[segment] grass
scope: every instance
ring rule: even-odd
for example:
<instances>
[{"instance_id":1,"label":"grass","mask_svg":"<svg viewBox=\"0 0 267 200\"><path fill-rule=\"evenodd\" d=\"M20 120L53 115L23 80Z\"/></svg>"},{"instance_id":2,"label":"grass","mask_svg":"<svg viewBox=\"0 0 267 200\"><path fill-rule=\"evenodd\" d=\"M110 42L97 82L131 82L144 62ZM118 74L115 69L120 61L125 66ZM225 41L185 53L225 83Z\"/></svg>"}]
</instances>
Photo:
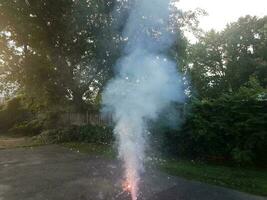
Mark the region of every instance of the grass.
<instances>
[{"instance_id":1,"label":"grass","mask_svg":"<svg viewBox=\"0 0 267 200\"><path fill-rule=\"evenodd\" d=\"M251 169L246 169L235 167L227 167L219 165L215 165L186 161L180 161L170 160L160 164L160 169L169 174L186 178L187 179L196 180L207 183L221 186L226 187L245 192L258 195L267 196L267 170Z\"/></svg>"},{"instance_id":2,"label":"grass","mask_svg":"<svg viewBox=\"0 0 267 200\"><path fill-rule=\"evenodd\" d=\"M91 155L97 155L102 156L106 158L112 159L116 158L116 154L114 148L110 145L99 144L95 144L89 143L91 144L85 143L78 143L73 142L69 143L63 143L62 145L65 147L70 149L81 153L85 153Z\"/></svg>"},{"instance_id":3,"label":"grass","mask_svg":"<svg viewBox=\"0 0 267 200\"><path fill-rule=\"evenodd\" d=\"M195 162L187 161L168 160L159 163L159 169L171 175L182 177L191 180L195 180L210 184L217 185L249 193L258 195L267 196L267 170L249 169L240 168L236 167L228 167L220 165L214 165ZM106 145L102 145L82 143L66 143L62 145L76 151L92 155L100 155L106 158L112 159L116 158L116 154L112 146Z\"/></svg>"}]
</instances>

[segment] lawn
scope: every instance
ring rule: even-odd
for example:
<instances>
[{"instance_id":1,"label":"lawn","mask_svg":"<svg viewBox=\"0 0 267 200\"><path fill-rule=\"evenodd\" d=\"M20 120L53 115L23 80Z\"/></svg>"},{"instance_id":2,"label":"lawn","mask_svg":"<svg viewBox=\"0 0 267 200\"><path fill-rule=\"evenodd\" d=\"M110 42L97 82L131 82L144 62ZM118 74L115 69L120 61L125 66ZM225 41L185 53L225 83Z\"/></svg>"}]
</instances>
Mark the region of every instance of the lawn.
<instances>
[{"instance_id":1,"label":"lawn","mask_svg":"<svg viewBox=\"0 0 267 200\"><path fill-rule=\"evenodd\" d=\"M187 179L197 180L203 182L215 185L217 185L234 189L241 191L258 195L267 196L267 170L253 169L247 169L236 167L229 167L218 165L214 165L189 161L177 161L173 160L171 161L167 161L160 164L160 169L169 174L186 178Z\"/></svg>"},{"instance_id":2,"label":"lawn","mask_svg":"<svg viewBox=\"0 0 267 200\"><path fill-rule=\"evenodd\" d=\"M109 145L92 144L84 143L78 143L72 142L70 143L63 143L62 145L65 147L70 149L71 150L92 155L98 155L103 156L106 158L112 159L116 158L116 154L114 149L113 146Z\"/></svg>"},{"instance_id":3,"label":"lawn","mask_svg":"<svg viewBox=\"0 0 267 200\"><path fill-rule=\"evenodd\" d=\"M159 163L159 169L171 175L182 177L188 179L195 180L215 185L217 185L249 193L258 195L267 196L267 170L251 169L246 169L235 167L228 167L220 165L214 165L196 162L190 161L167 160ZM100 155L112 159L116 157L116 154L112 146L104 145L91 144L81 143L64 143L63 146L68 148L72 150L93 155Z\"/></svg>"}]
</instances>

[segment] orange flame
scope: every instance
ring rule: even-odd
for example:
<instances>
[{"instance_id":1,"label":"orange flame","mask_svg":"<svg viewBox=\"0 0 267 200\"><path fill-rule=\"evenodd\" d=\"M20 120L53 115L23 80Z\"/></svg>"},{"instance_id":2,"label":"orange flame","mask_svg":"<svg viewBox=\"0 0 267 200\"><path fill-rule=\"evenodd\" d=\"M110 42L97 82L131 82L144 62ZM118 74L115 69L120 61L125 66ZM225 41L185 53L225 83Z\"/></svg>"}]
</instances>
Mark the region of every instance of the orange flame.
<instances>
[{"instance_id":1,"label":"orange flame","mask_svg":"<svg viewBox=\"0 0 267 200\"><path fill-rule=\"evenodd\" d=\"M136 196L134 188L131 184L132 183L127 182L129 181L124 181L122 185L123 191L126 192L131 195L132 199L133 200L137 200L137 196Z\"/></svg>"},{"instance_id":2,"label":"orange flame","mask_svg":"<svg viewBox=\"0 0 267 200\"><path fill-rule=\"evenodd\" d=\"M132 188L131 184L126 181L124 182L123 182L122 186L124 191L127 192L131 193Z\"/></svg>"}]
</instances>

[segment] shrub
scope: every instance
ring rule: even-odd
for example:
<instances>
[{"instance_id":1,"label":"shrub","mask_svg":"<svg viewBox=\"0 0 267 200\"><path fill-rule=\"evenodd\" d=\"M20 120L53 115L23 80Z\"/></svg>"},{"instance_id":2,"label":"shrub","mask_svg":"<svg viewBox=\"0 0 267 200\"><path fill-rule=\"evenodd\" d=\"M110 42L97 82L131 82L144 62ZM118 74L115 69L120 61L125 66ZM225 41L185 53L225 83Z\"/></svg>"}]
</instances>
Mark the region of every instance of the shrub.
<instances>
[{"instance_id":1,"label":"shrub","mask_svg":"<svg viewBox=\"0 0 267 200\"><path fill-rule=\"evenodd\" d=\"M82 126L79 131L79 140L82 141L91 143L108 144L113 140L113 136L112 131L109 127L101 126L94 125L96 126L89 125L86 126Z\"/></svg>"},{"instance_id":2,"label":"shrub","mask_svg":"<svg viewBox=\"0 0 267 200\"><path fill-rule=\"evenodd\" d=\"M42 142L47 143L54 143L75 142L95 143L102 144L108 144L112 142L113 138L112 132L110 128L92 125L88 125L84 126L72 126L65 128L53 129L45 130L36 138Z\"/></svg>"},{"instance_id":3,"label":"shrub","mask_svg":"<svg viewBox=\"0 0 267 200\"><path fill-rule=\"evenodd\" d=\"M38 140L42 143L48 144L53 143L61 143L66 142L77 141L78 139L78 135L76 131L78 127L73 126L71 127L59 129L50 129L43 131L38 137L37 135L37 140Z\"/></svg>"},{"instance_id":4,"label":"shrub","mask_svg":"<svg viewBox=\"0 0 267 200\"><path fill-rule=\"evenodd\" d=\"M26 120L30 119L31 115L31 114L27 109L22 106L22 101L21 97L16 97L12 99L6 102L6 103L2 108L0 111L0 128L2 132L6 132L10 129L17 124L21 123Z\"/></svg>"},{"instance_id":5,"label":"shrub","mask_svg":"<svg viewBox=\"0 0 267 200\"><path fill-rule=\"evenodd\" d=\"M21 123L17 124L15 124L10 130L9 128L9 132L16 134L19 134L31 136L35 135L40 134L41 131L43 126L43 122L38 119L36 119L29 121L30 122L25 121Z\"/></svg>"},{"instance_id":6,"label":"shrub","mask_svg":"<svg viewBox=\"0 0 267 200\"><path fill-rule=\"evenodd\" d=\"M165 144L171 152L179 156L188 156L192 158L218 160L231 160L237 163L242 164L254 163L260 164L267 163L266 154L262 153L266 151L267 135L266 131L267 111L266 102L261 102L253 101L235 102L228 99L219 99L215 101L193 103L192 111L181 130L165 130Z\"/></svg>"},{"instance_id":7,"label":"shrub","mask_svg":"<svg viewBox=\"0 0 267 200\"><path fill-rule=\"evenodd\" d=\"M191 102L191 111L188 115L186 121L180 130L172 130L166 129L164 133L164 147L168 149L168 151L177 156L188 157L195 159L202 159L214 161L231 161L240 165L247 164L254 164L263 166L267 166L267 159L266 155L267 151L267 133L266 129L267 115L267 100L263 98L266 91L258 86L256 85L258 87L252 88L248 86L242 87L238 93L230 95L223 95L219 98L215 99L198 101L198 100Z\"/></svg>"}]
</instances>

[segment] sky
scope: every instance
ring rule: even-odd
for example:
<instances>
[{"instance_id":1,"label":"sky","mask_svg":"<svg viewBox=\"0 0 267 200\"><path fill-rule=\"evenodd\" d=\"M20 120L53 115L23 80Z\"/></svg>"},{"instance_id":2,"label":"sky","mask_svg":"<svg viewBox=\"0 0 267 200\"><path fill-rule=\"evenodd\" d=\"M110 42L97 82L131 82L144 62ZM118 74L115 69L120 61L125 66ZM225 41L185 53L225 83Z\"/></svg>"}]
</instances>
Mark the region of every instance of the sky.
<instances>
[{"instance_id":1,"label":"sky","mask_svg":"<svg viewBox=\"0 0 267 200\"><path fill-rule=\"evenodd\" d=\"M267 15L267 0L181 0L177 5L183 10L188 10L198 8L202 8L208 12L209 16L204 17L200 18L200 27L207 31L211 29L221 30L230 22L236 21L240 16L244 16L248 14L252 15L261 16Z\"/></svg>"}]
</instances>

